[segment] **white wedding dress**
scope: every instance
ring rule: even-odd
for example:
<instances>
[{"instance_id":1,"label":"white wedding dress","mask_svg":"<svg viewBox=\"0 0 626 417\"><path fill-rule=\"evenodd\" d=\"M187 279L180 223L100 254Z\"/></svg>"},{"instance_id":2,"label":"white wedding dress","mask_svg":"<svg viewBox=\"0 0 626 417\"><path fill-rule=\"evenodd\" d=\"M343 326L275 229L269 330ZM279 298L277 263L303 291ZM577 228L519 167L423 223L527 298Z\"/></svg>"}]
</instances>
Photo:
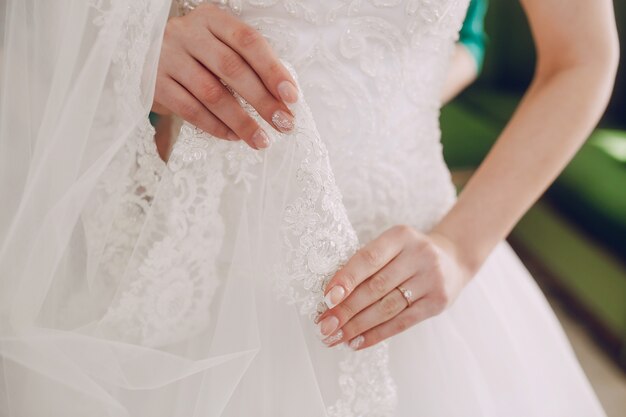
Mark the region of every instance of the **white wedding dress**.
<instances>
[{"instance_id":1,"label":"white wedding dress","mask_svg":"<svg viewBox=\"0 0 626 417\"><path fill-rule=\"evenodd\" d=\"M167 165L158 158L147 118L110 154L95 146L88 148L93 162L109 157L91 183L75 182L88 190L84 200L64 198L48 212L50 234L59 233L52 220L76 214L71 230L41 258L22 258L9 238L0 265L21 279L5 282L0 339L3 380L0 407L10 417L65 416L114 417L323 417L601 417L603 412L555 316L534 281L506 243L501 243L450 309L370 348L355 352L343 345L329 349L318 338L313 318L320 305L324 282L363 244L395 224L408 224L426 233L455 203L455 190L442 156L438 123L441 91L450 57L467 5L467 0L223 0L222 5L264 34L299 83L302 98L292 107L296 117L294 133L280 135L238 97L271 136L272 146L257 152L241 142L222 142L184 123ZM147 35L134 29L158 20L145 1L136 0L130 10L140 16L125 22L130 41L119 45L128 52L111 61L120 66L114 97L138 95ZM49 240L32 238L33 252ZM133 104L126 103L117 116L125 118ZM53 256L49 274L40 272ZM94 125L108 124L96 116ZM14 236L24 236L18 224Z\"/></svg>"}]
</instances>

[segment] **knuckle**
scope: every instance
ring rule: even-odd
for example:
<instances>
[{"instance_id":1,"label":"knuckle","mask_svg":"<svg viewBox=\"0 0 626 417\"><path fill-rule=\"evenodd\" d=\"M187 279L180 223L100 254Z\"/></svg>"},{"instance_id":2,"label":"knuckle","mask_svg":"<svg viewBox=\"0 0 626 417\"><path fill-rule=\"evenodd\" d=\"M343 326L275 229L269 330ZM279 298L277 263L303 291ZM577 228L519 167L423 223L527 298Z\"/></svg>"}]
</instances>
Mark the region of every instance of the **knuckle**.
<instances>
[{"instance_id":1,"label":"knuckle","mask_svg":"<svg viewBox=\"0 0 626 417\"><path fill-rule=\"evenodd\" d=\"M342 275L341 282L345 289L349 292L353 290L358 284L357 278L356 277L352 271L346 270Z\"/></svg>"},{"instance_id":2,"label":"knuckle","mask_svg":"<svg viewBox=\"0 0 626 417\"><path fill-rule=\"evenodd\" d=\"M272 72L279 72L283 70L283 66L282 65L278 60L274 59L270 62L269 66L269 70Z\"/></svg>"},{"instance_id":3,"label":"knuckle","mask_svg":"<svg viewBox=\"0 0 626 417\"><path fill-rule=\"evenodd\" d=\"M429 243L425 240L423 239L419 239L411 244L416 253L423 257L423 252L428 244Z\"/></svg>"},{"instance_id":4,"label":"knuckle","mask_svg":"<svg viewBox=\"0 0 626 417\"><path fill-rule=\"evenodd\" d=\"M255 45L261 38L261 34L255 29L247 25L243 25L234 32L234 38L236 42L239 46L243 48L247 48Z\"/></svg>"},{"instance_id":5,"label":"knuckle","mask_svg":"<svg viewBox=\"0 0 626 417\"><path fill-rule=\"evenodd\" d=\"M289 80L295 84L295 82L289 72L277 58L273 57L269 60L266 68L261 72L261 77L267 84L272 85L277 84L279 80L285 79ZM270 51L272 49L268 48Z\"/></svg>"},{"instance_id":6,"label":"knuckle","mask_svg":"<svg viewBox=\"0 0 626 417\"><path fill-rule=\"evenodd\" d=\"M399 309L399 303L393 296L387 296L380 301L380 308L385 317L389 317L395 315Z\"/></svg>"},{"instance_id":7,"label":"knuckle","mask_svg":"<svg viewBox=\"0 0 626 417\"><path fill-rule=\"evenodd\" d=\"M386 293L386 286L387 278L384 274L380 273L373 276L369 281L368 286L370 291L374 296L378 296Z\"/></svg>"},{"instance_id":8,"label":"knuckle","mask_svg":"<svg viewBox=\"0 0 626 417\"><path fill-rule=\"evenodd\" d=\"M192 122L197 120L200 114L200 110L198 106L194 103L190 101L185 100L178 102L177 106L179 114L183 117L183 119L187 120Z\"/></svg>"},{"instance_id":9,"label":"knuckle","mask_svg":"<svg viewBox=\"0 0 626 417\"><path fill-rule=\"evenodd\" d=\"M368 265L373 267L378 266L381 257L379 251L373 248L363 248L360 253L362 258L367 264Z\"/></svg>"},{"instance_id":10,"label":"knuckle","mask_svg":"<svg viewBox=\"0 0 626 417\"><path fill-rule=\"evenodd\" d=\"M268 74L274 75L275 74L282 74L286 71L285 70L283 66L278 60L272 59L269 65L268 72Z\"/></svg>"},{"instance_id":11,"label":"knuckle","mask_svg":"<svg viewBox=\"0 0 626 417\"><path fill-rule=\"evenodd\" d=\"M219 56L218 63L219 69L222 74L227 77L235 77L241 74L245 66L242 58L234 53L225 53Z\"/></svg>"},{"instance_id":12,"label":"knuckle","mask_svg":"<svg viewBox=\"0 0 626 417\"><path fill-rule=\"evenodd\" d=\"M337 311L337 315L340 321L341 322L345 323L346 322L355 315L355 309L347 302L345 302L340 305L336 307L335 307Z\"/></svg>"},{"instance_id":13,"label":"knuckle","mask_svg":"<svg viewBox=\"0 0 626 417\"><path fill-rule=\"evenodd\" d=\"M395 226L394 227L394 231L400 236L407 236L405 237L411 236L414 234L414 230L411 226L404 224L399 224Z\"/></svg>"},{"instance_id":14,"label":"knuckle","mask_svg":"<svg viewBox=\"0 0 626 417\"><path fill-rule=\"evenodd\" d=\"M221 101L225 97L225 93L224 89L221 85L216 82L210 82L203 86L201 90L202 90L202 98L204 102L210 105L215 105Z\"/></svg>"}]
</instances>

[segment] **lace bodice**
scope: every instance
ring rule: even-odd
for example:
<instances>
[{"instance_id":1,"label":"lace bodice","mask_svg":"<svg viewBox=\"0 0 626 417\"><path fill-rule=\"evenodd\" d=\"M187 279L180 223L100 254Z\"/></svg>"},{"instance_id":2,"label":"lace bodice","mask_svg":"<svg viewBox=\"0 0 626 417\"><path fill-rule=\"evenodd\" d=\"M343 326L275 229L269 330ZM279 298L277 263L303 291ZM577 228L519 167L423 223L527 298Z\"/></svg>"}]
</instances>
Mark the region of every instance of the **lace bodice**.
<instances>
[{"instance_id":1,"label":"lace bodice","mask_svg":"<svg viewBox=\"0 0 626 417\"><path fill-rule=\"evenodd\" d=\"M295 131L284 135L270 132L276 140L266 151L256 151L241 142L220 141L185 123L166 166L157 155L149 126L137 135L138 143L128 143L128 154L133 162L127 174L130 180L119 207L110 209L117 217L106 243L102 243L105 266L96 280L104 293L110 293L111 300L97 330L108 337L151 346L165 346L202 333L217 316L215 299L224 285L229 246L238 239L240 206L263 213L263 218L250 217L252 235L247 243L259 252L260 266L252 276L271 281L279 297L311 319L323 306L323 285L358 248L392 225L404 223L426 231L440 219L454 202L455 192L441 154L439 123L440 94L449 60L468 0L226 0L219 2L264 34L301 87L303 97L295 106ZM341 350L325 364L324 372L334 372L336 383L328 413L331 417L393 416L397 394L388 369L388 344L384 344L352 354ZM268 132L272 129L238 94L234 95ZM185 1L180 8L190 10L194 5ZM99 235L96 223L91 234Z\"/></svg>"},{"instance_id":2,"label":"lace bodice","mask_svg":"<svg viewBox=\"0 0 626 417\"><path fill-rule=\"evenodd\" d=\"M450 55L467 7L468 0L222 0L213 2L226 7L265 36L281 58L291 63L298 73L304 95L311 109L321 135L329 150L332 165L348 211L361 240L368 240L393 223L405 222L424 230L429 229L447 211L454 199L454 190L441 154L439 123L440 96ZM179 0L179 8L184 14L200 2L192 0Z\"/></svg>"}]
</instances>

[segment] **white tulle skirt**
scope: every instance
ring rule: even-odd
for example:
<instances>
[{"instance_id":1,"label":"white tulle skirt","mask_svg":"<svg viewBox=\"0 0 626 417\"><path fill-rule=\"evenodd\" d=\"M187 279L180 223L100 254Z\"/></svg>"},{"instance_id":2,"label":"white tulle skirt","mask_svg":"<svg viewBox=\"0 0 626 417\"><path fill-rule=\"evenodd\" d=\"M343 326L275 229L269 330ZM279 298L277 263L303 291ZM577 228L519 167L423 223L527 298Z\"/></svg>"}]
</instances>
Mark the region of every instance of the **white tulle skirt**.
<instances>
[{"instance_id":1,"label":"white tulle skirt","mask_svg":"<svg viewBox=\"0 0 626 417\"><path fill-rule=\"evenodd\" d=\"M451 308L443 314L421 323L390 341L391 372L399 383L399 415L449 416L600 416L604 413L577 360L562 328L539 288L508 244L503 242L493 252L478 274Z\"/></svg>"}]
</instances>

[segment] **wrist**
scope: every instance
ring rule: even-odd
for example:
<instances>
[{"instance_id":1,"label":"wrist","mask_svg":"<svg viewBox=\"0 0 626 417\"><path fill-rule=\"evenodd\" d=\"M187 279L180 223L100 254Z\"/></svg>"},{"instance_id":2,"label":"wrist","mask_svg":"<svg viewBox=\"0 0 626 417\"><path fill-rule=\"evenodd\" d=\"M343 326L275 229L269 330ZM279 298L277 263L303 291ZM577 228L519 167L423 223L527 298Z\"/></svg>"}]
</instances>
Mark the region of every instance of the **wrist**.
<instances>
[{"instance_id":1,"label":"wrist","mask_svg":"<svg viewBox=\"0 0 626 417\"><path fill-rule=\"evenodd\" d=\"M466 245L462 239L458 239L454 234L450 233L443 228L435 227L428 235L454 260L466 282L470 281L476 274L484 261L484 257L480 256L476 245Z\"/></svg>"}]
</instances>

